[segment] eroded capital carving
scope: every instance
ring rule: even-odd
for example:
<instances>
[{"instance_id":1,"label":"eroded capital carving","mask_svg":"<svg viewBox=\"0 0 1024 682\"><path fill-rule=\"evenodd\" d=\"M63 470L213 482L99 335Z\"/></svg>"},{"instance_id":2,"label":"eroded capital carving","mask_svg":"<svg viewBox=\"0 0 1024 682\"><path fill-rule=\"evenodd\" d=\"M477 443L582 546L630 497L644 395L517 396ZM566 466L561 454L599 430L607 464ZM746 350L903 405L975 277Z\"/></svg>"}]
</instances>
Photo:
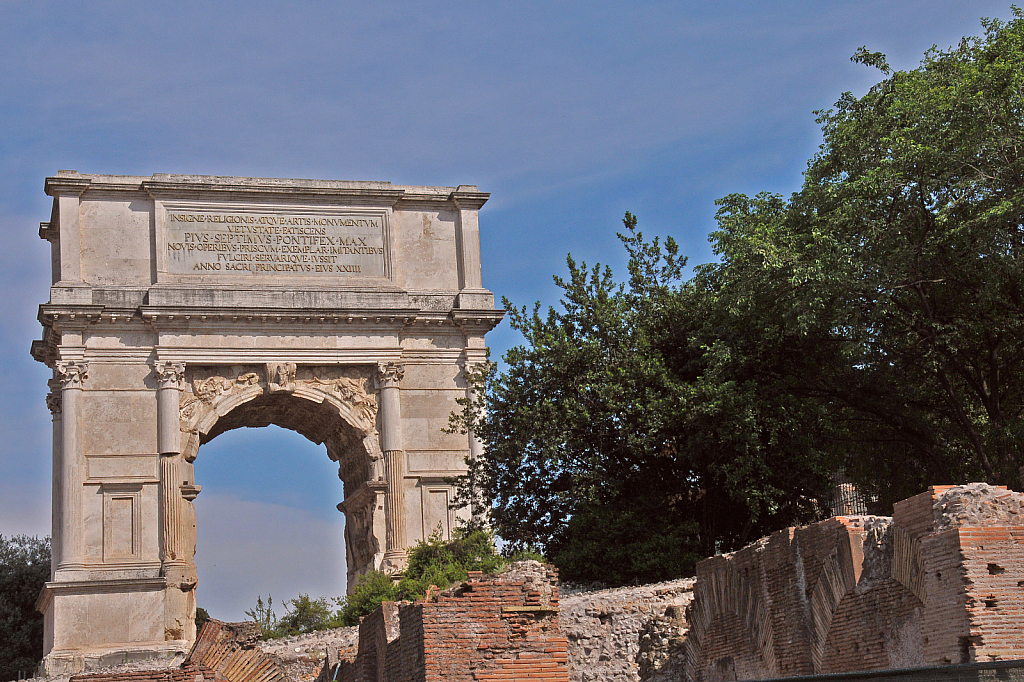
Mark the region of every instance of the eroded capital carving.
<instances>
[{"instance_id":1,"label":"eroded capital carving","mask_svg":"<svg viewBox=\"0 0 1024 682\"><path fill-rule=\"evenodd\" d=\"M268 387L270 392L276 392L280 391L289 392L294 392L295 388L295 380L297 369L296 363L267 363L266 367L266 371Z\"/></svg>"},{"instance_id":2,"label":"eroded capital carving","mask_svg":"<svg viewBox=\"0 0 1024 682\"><path fill-rule=\"evenodd\" d=\"M375 379L377 389L390 388L398 388L404 375L404 366L400 364L391 362L385 363L378 363L377 372Z\"/></svg>"},{"instance_id":3,"label":"eroded capital carving","mask_svg":"<svg viewBox=\"0 0 1024 682\"><path fill-rule=\"evenodd\" d=\"M154 365L154 369L156 373L159 388L171 388L181 390L184 386L185 363L181 362L157 361Z\"/></svg>"},{"instance_id":4,"label":"eroded capital carving","mask_svg":"<svg viewBox=\"0 0 1024 682\"><path fill-rule=\"evenodd\" d=\"M46 403L47 407L51 412L54 417L60 415L62 410L62 397L59 390L51 390L46 396Z\"/></svg>"},{"instance_id":5,"label":"eroded capital carving","mask_svg":"<svg viewBox=\"0 0 1024 682\"><path fill-rule=\"evenodd\" d=\"M88 362L84 361L56 361L57 380L60 382L62 389L75 388L82 388L84 380L88 377Z\"/></svg>"}]
</instances>

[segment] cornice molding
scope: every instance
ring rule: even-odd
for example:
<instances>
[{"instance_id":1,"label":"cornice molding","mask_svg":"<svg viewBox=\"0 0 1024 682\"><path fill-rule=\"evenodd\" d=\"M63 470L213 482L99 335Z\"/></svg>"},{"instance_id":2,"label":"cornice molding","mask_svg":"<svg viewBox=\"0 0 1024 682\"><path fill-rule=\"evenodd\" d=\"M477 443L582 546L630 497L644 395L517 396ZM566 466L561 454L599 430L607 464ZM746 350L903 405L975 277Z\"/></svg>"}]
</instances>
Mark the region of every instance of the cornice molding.
<instances>
[{"instance_id":1,"label":"cornice molding","mask_svg":"<svg viewBox=\"0 0 1024 682\"><path fill-rule=\"evenodd\" d=\"M80 196L91 186L92 182L91 178L74 175L59 175L54 177L46 177L44 184L44 192L48 195L54 197L62 195L71 195Z\"/></svg>"},{"instance_id":2,"label":"cornice molding","mask_svg":"<svg viewBox=\"0 0 1024 682\"><path fill-rule=\"evenodd\" d=\"M485 192L481 192L477 190L476 186L469 186L461 185L449 195L449 199L461 210L479 210L489 198L490 194Z\"/></svg>"},{"instance_id":3,"label":"cornice molding","mask_svg":"<svg viewBox=\"0 0 1024 682\"><path fill-rule=\"evenodd\" d=\"M311 198L356 206L374 206L396 209L439 208L448 207L464 210L478 210L489 198L489 193L479 191L475 185L461 185L457 187L397 186L385 181L362 182L329 180L306 180L220 176L154 174L150 177L89 174L67 171L45 179L44 189L49 196L80 195L86 192L120 192L143 193L156 200L222 198L227 195L237 199L288 200Z\"/></svg>"}]
</instances>

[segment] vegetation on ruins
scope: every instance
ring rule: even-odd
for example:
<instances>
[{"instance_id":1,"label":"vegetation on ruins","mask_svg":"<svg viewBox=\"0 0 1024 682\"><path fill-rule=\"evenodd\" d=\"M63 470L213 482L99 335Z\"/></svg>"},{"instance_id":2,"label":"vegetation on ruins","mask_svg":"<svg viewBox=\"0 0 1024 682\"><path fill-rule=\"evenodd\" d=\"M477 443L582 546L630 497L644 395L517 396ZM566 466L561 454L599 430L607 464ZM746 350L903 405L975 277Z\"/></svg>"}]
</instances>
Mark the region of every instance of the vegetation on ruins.
<instances>
[{"instance_id":1,"label":"vegetation on ruins","mask_svg":"<svg viewBox=\"0 0 1024 682\"><path fill-rule=\"evenodd\" d=\"M5 537L0 533L0 680L13 680L32 676L42 656L43 636L43 616L35 610L35 605L43 585L50 578L51 560L50 539L18 535Z\"/></svg>"},{"instance_id":2,"label":"vegetation on ruins","mask_svg":"<svg viewBox=\"0 0 1024 682\"><path fill-rule=\"evenodd\" d=\"M389 574L378 571L369 572L359 579L351 594L344 597L311 599L306 593L286 602L287 614L279 619L274 612L272 596L265 602L259 596L256 605L245 613L248 618L260 624L264 639L271 639L337 627L358 625L360 618L371 613L384 601L414 600L424 597L431 586L444 589L467 579L469 571L498 572L507 561L497 552L491 534L477 529L455 529L450 540L443 540L439 529L428 538L420 541L410 550L407 567L398 582Z\"/></svg>"},{"instance_id":3,"label":"vegetation on ruins","mask_svg":"<svg viewBox=\"0 0 1024 682\"><path fill-rule=\"evenodd\" d=\"M852 60L878 69L885 78L860 98L845 92L832 110L816 112L825 140L807 168L803 187L788 198L776 194L730 195L718 201L718 229L710 237L719 262L698 266L684 278L685 261L673 239L646 241L628 212L622 241L629 255L628 280L617 281L609 269L569 261L559 309L518 308L505 301L511 324L526 341L506 353L503 373L492 366L479 375L478 400L454 418L453 428L472 429L486 443L486 457L473 463L459 496L514 549L541 548L570 580L647 581L687 572L697 557L735 548L772 530L825 515L833 473L842 468L882 511L931 484L973 480L1020 487L1024 435L1024 159L1024 14L1015 8L1012 22L984 21L985 33L947 50L931 49L914 71L891 71L883 55L861 48Z\"/></svg>"}]
</instances>

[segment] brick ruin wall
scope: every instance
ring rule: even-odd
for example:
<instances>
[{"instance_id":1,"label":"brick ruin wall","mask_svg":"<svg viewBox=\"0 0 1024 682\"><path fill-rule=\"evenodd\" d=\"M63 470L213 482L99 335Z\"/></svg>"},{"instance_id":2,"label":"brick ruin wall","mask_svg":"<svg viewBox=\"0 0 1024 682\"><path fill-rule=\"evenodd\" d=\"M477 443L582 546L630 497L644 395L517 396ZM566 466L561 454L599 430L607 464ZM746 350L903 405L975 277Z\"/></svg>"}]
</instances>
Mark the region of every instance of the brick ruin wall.
<instances>
[{"instance_id":1,"label":"brick ruin wall","mask_svg":"<svg viewBox=\"0 0 1024 682\"><path fill-rule=\"evenodd\" d=\"M687 680L753 679L940 665L955 663L1024 658L1024 495L982 483L963 486L940 486L895 505L893 517L854 516L833 518L813 525L780 531L730 555L712 557L699 563L693 601L686 611L686 633L681 643Z\"/></svg>"},{"instance_id":2,"label":"brick ruin wall","mask_svg":"<svg viewBox=\"0 0 1024 682\"><path fill-rule=\"evenodd\" d=\"M568 682L567 643L559 628L559 594L555 569L532 561L514 562L507 571L492 577L473 572L467 582L414 603L386 603L360 623L358 652L354 661L344 661L333 671L325 667L324 677L343 682L380 682L387 681L458 682L532 679Z\"/></svg>"}]
</instances>

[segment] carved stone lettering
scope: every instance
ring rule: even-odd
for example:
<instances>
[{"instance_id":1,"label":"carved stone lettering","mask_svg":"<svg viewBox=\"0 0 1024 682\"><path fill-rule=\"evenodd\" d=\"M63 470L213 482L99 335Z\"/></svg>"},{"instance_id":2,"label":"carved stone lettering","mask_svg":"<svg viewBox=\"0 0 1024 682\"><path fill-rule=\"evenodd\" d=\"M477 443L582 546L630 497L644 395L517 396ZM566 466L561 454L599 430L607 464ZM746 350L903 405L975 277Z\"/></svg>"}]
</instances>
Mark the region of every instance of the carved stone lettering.
<instances>
[{"instance_id":1,"label":"carved stone lettering","mask_svg":"<svg viewBox=\"0 0 1024 682\"><path fill-rule=\"evenodd\" d=\"M329 214L192 211L169 210L166 217L166 260L168 273L182 275L253 277L385 277L385 236L383 215L368 213Z\"/></svg>"}]
</instances>

